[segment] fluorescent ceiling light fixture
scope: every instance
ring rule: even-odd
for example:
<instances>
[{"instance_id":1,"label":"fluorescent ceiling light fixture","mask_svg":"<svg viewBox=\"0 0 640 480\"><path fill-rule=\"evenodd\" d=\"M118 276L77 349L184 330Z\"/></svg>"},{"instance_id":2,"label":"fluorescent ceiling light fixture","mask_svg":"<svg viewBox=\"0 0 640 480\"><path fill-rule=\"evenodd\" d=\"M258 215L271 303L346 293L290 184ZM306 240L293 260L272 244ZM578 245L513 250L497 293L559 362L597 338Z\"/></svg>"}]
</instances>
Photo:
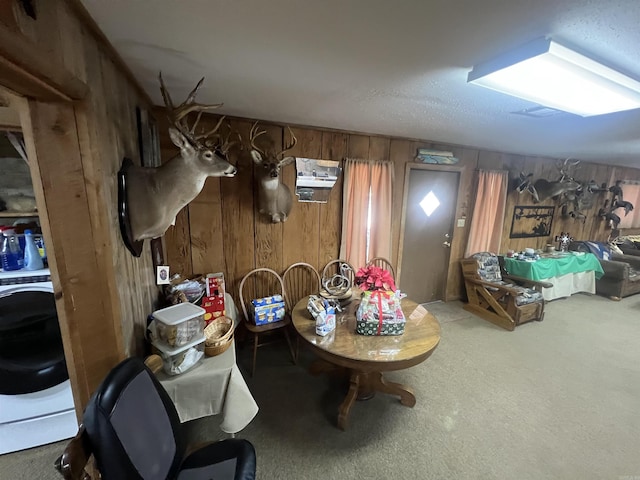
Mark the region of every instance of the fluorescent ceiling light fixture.
<instances>
[{"instance_id":1,"label":"fluorescent ceiling light fixture","mask_svg":"<svg viewBox=\"0 0 640 480\"><path fill-rule=\"evenodd\" d=\"M468 76L468 82L521 98L545 106L583 116L590 116L640 108L640 82L616 71L547 38L540 38L502 57L475 66Z\"/></svg>"}]
</instances>

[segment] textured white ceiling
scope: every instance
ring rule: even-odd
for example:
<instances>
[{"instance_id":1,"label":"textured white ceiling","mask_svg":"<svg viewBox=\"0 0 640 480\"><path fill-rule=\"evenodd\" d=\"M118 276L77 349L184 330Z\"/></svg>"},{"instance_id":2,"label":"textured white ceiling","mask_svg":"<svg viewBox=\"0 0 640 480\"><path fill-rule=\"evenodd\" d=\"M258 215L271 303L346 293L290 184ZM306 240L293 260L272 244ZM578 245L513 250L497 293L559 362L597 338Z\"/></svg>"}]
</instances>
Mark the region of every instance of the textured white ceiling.
<instances>
[{"instance_id":1,"label":"textured white ceiling","mask_svg":"<svg viewBox=\"0 0 640 480\"><path fill-rule=\"evenodd\" d=\"M640 0L160 0L81 0L152 99L162 105L157 78L160 70L173 97L181 100L202 76L207 77L197 99L205 103L225 102L220 113L289 123L423 139L522 154L576 158L589 161L640 167L640 109L588 118L565 114L537 119L511 113L536 106L534 104L466 83L467 74L473 65L541 36L547 36L594 56L640 80Z\"/></svg>"}]
</instances>

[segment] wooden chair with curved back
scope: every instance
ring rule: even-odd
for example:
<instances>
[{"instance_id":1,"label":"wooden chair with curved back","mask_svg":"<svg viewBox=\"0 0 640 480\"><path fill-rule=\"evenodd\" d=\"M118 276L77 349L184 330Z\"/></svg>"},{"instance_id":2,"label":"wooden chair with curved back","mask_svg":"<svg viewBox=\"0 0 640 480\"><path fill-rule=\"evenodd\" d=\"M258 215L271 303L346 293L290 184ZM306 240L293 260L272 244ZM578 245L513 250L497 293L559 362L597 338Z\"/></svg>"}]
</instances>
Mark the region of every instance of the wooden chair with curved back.
<instances>
[{"instance_id":1,"label":"wooden chair with curved back","mask_svg":"<svg viewBox=\"0 0 640 480\"><path fill-rule=\"evenodd\" d=\"M309 295L318 294L321 288L321 280L318 271L310 264L303 262L299 262L291 265L286 269L282 276L285 288L286 296L286 312L290 315L295 305L303 298ZM299 337L296 335L295 355L297 360L299 352Z\"/></svg>"},{"instance_id":2,"label":"wooden chair with curved back","mask_svg":"<svg viewBox=\"0 0 640 480\"><path fill-rule=\"evenodd\" d=\"M376 257L371 259L370 259L366 266L376 266L384 269L389 271L393 278L395 282L396 279L395 270L391 262L387 259L383 257Z\"/></svg>"},{"instance_id":3,"label":"wooden chair with curved back","mask_svg":"<svg viewBox=\"0 0 640 480\"><path fill-rule=\"evenodd\" d=\"M257 350L259 346L265 345L268 343L259 343L259 337L264 334L271 333L281 329L284 335L289 347L293 362L296 363L296 360L291 341L288 327L291 322L289 315L285 315L284 319L276 322L258 325L253 321L251 300L270 296L280 294L285 301L287 297L283 281L279 274L273 270L268 268L256 268L245 275L241 281L239 287L239 298L242 309L247 330L252 334L254 339L251 375L254 375L256 367Z\"/></svg>"}]
</instances>

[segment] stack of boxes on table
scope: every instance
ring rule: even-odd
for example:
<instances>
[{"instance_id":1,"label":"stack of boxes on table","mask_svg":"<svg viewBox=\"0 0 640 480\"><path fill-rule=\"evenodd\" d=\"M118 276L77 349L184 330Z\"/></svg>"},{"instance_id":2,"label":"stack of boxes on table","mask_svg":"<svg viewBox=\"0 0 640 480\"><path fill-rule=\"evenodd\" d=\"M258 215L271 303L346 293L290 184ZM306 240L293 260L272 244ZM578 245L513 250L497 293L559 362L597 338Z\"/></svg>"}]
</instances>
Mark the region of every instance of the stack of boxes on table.
<instances>
[{"instance_id":1,"label":"stack of boxes on table","mask_svg":"<svg viewBox=\"0 0 640 480\"><path fill-rule=\"evenodd\" d=\"M153 320L149 326L151 343L163 360L163 370L170 375L175 375L183 373L198 364L205 354L205 341L204 328L209 324L225 314L224 295L224 278L222 273L206 275L206 295L202 299L202 307L188 302L180 303L152 312Z\"/></svg>"}]
</instances>

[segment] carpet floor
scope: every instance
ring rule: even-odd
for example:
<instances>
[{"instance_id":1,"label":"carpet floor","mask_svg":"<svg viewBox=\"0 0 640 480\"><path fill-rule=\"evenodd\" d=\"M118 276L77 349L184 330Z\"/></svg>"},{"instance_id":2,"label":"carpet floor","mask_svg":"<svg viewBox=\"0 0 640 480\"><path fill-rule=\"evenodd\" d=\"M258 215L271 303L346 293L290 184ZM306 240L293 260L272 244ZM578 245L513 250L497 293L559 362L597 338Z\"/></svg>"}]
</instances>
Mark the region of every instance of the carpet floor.
<instances>
[{"instance_id":1,"label":"carpet floor","mask_svg":"<svg viewBox=\"0 0 640 480\"><path fill-rule=\"evenodd\" d=\"M238 363L261 410L253 421L238 437L249 439L256 446L259 480L418 479L568 479L640 480L640 295L614 302L602 297L580 294L547 303L545 321L525 324L510 333L463 310L461 302L427 304L442 325L442 341L432 356L419 366L386 375L390 380L412 386L418 401L413 409L401 405L397 398L381 394L353 406L345 433L335 427L336 414L347 388L343 382L327 376L313 377L305 370L313 359L309 352L302 352L298 365L293 365L284 344L262 347L258 353L258 368L254 379L248 376L251 348L238 348ZM0 457L0 480L59 479L51 464L67 443L61 442ZM223 438L216 416L187 422L188 435L195 441Z\"/></svg>"}]
</instances>

